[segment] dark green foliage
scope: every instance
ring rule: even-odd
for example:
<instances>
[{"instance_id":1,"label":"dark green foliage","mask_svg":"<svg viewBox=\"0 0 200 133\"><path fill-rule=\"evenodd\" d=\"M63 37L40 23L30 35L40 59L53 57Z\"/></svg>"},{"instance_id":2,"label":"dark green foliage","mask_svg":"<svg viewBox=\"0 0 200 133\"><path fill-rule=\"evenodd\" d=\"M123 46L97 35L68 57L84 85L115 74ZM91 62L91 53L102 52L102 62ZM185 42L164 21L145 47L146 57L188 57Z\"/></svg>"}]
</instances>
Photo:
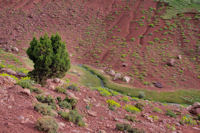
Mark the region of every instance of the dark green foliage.
<instances>
[{"instance_id":1,"label":"dark green foliage","mask_svg":"<svg viewBox=\"0 0 200 133\"><path fill-rule=\"evenodd\" d=\"M47 116L45 116L41 118L36 122L36 128L40 131L42 131L50 133L57 133L58 127L58 125L55 119L51 117Z\"/></svg>"},{"instance_id":2,"label":"dark green foliage","mask_svg":"<svg viewBox=\"0 0 200 133\"><path fill-rule=\"evenodd\" d=\"M117 130L122 131L126 133L145 133L144 130L139 129L135 128L133 128L128 124L123 123L121 124L116 124L116 128Z\"/></svg>"},{"instance_id":3,"label":"dark green foliage","mask_svg":"<svg viewBox=\"0 0 200 133\"><path fill-rule=\"evenodd\" d=\"M52 111L51 106L49 106L46 104L41 103L37 103L34 107L34 111L35 110L40 113L44 115L53 115Z\"/></svg>"},{"instance_id":4,"label":"dark green foliage","mask_svg":"<svg viewBox=\"0 0 200 133\"><path fill-rule=\"evenodd\" d=\"M76 103L77 105L77 100L73 98L68 98L68 97L67 95L63 101L60 97L57 97L58 103L58 105L62 108L75 109Z\"/></svg>"},{"instance_id":5,"label":"dark green foliage","mask_svg":"<svg viewBox=\"0 0 200 133\"><path fill-rule=\"evenodd\" d=\"M67 72L70 68L70 60L67 52L66 49L65 43L61 41L61 37L57 34L56 35L52 35L50 39L46 33L43 37L40 37L40 40L38 40L34 37L30 44L30 46L27 51L27 54L34 64L34 70L28 73L30 74L27 74L37 82L43 84L45 84L46 79L49 78L53 78L57 77L60 78L64 76L66 71Z\"/></svg>"},{"instance_id":6,"label":"dark green foliage","mask_svg":"<svg viewBox=\"0 0 200 133\"><path fill-rule=\"evenodd\" d=\"M56 109L56 106L55 101L53 97L49 95L47 96L41 95L37 95L36 98L39 102L46 103L52 107L54 109Z\"/></svg>"},{"instance_id":7,"label":"dark green foliage","mask_svg":"<svg viewBox=\"0 0 200 133\"><path fill-rule=\"evenodd\" d=\"M25 77L21 79L16 83L19 85L23 88L26 88L31 89L31 88L34 83L29 77Z\"/></svg>"},{"instance_id":8,"label":"dark green foliage","mask_svg":"<svg viewBox=\"0 0 200 133\"><path fill-rule=\"evenodd\" d=\"M171 110L168 109L166 112L166 115L172 117L176 118L176 114Z\"/></svg>"},{"instance_id":9,"label":"dark green foliage","mask_svg":"<svg viewBox=\"0 0 200 133\"><path fill-rule=\"evenodd\" d=\"M85 124L81 115L75 110L71 110L71 111L67 113L68 112L62 112L62 111L57 113L59 114L59 115L66 120L74 123L78 125L79 126L85 126Z\"/></svg>"}]
</instances>

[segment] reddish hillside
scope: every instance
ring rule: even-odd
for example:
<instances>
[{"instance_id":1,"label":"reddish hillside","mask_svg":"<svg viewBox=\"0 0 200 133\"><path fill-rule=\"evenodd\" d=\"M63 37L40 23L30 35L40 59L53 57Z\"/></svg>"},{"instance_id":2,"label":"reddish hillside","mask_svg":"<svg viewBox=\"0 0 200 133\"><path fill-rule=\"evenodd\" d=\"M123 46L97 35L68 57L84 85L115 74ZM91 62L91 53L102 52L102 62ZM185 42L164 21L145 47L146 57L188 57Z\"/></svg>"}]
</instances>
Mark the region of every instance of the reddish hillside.
<instances>
[{"instance_id":1,"label":"reddish hillside","mask_svg":"<svg viewBox=\"0 0 200 133\"><path fill-rule=\"evenodd\" d=\"M176 18L172 20L163 20L161 17L165 10L166 5L152 0L118 0L120 1L110 0L65 1L53 0L28 0L6 1L0 0L0 31L1 39L6 40L5 43L0 45L2 47L7 47L11 45L20 48L20 53L24 55L26 49L33 36L39 36L45 33L52 33L59 32L64 40L65 40L73 62L81 64L89 64L101 68L110 68L123 74L131 76L132 79L130 85L135 87L139 87L151 89L156 89L152 85L153 82L158 82L163 85L164 90L173 89L191 89L189 88L199 89L200 83L198 77L200 75L199 64L199 35L200 31L198 26L199 20L195 14L188 13ZM175 64L171 67L166 65L170 59L175 59ZM181 55L182 59L177 59L178 55ZM121 66L125 63L126 67Z\"/></svg>"}]
</instances>

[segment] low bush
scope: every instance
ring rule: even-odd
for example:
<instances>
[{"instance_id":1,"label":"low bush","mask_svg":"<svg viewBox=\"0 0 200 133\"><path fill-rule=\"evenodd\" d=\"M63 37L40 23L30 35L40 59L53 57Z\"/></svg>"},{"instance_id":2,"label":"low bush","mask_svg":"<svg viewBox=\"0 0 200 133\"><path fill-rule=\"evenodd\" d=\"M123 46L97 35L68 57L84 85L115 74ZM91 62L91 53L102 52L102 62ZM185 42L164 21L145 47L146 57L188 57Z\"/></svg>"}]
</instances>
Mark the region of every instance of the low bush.
<instances>
[{"instance_id":1,"label":"low bush","mask_svg":"<svg viewBox=\"0 0 200 133\"><path fill-rule=\"evenodd\" d=\"M121 105L115 101L111 99L110 99L106 101L108 103L109 109L114 110L117 108L121 107Z\"/></svg>"},{"instance_id":2,"label":"low bush","mask_svg":"<svg viewBox=\"0 0 200 133\"><path fill-rule=\"evenodd\" d=\"M35 103L34 110L35 110L40 113L44 115L53 115L51 106L49 106L46 104L41 103L37 103L36 105Z\"/></svg>"},{"instance_id":3,"label":"low bush","mask_svg":"<svg viewBox=\"0 0 200 133\"><path fill-rule=\"evenodd\" d=\"M129 102L130 101L128 96L124 96L120 99L125 102Z\"/></svg>"},{"instance_id":4,"label":"low bush","mask_svg":"<svg viewBox=\"0 0 200 133\"><path fill-rule=\"evenodd\" d=\"M159 107L154 107L153 110L153 112L162 113L163 112L162 109L158 108Z\"/></svg>"},{"instance_id":5,"label":"low bush","mask_svg":"<svg viewBox=\"0 0 200 133\"><path fill-rule=\"evenodd\" d=\"M30 91L32 92L34 92L38 94L44 93L42 92L44 91L38 88L32 88L31 86Z\"/></svg>"},{"instance_id":6,"label":"low bush","mask_svg":"<svg viewBox=\"0 0 200 133\"><path fill-rule=\"evenodd\" d=\"M97 88L97 89L102 96L112 96L112 93L106 89L104 88Z\"/></svg>"},{"instance_id":7,"label":"low bush","mask_svg":"<svg viewBox=\"0 0 200 133\"><path fill-rule=\"evenodd\" d=\"M187 116L183 116L180 121L180 122L183 126L184 124L191 125L197 125L197 122L194 120L193 119L190 115L185 115Z\"/></svg>"},{"instance_id":8,"label":"low bush","mask_svg":"<svg viewBox=\"0 0 200 133\"><path fill-rule=\"evenodd\" d=\"M73 122L73 123L78 125L79 126L85 126L85 122L83 121L83 117L75 110L71 110L71 111L67 113L68 112L64 112L60 111L58 114L63 118L68 121Z\"/></svg>"},{"instance_id":9,"label":"low bush","mask_svg":"<svg viewBox=\"0 0 200 133\"><path fill-rule=\"evenodd\" d=\"M0 73L0 76L5 77L9 77L15 80L16 81L20 80L16 77L12 75L10 75L6 73Z\"/></svg>"},{"instance_id":10,"label":"low bush","mask_svg":"<svg viewBox=\"0 0 200 133\"><path fill-rule=\"evenodd\" d=\"M141 110L136 107L135 106L126 104L124 107L125 110L132 113L136 113L141 112L139 111Z\"/></svg>"},{"instance_id":11,"label":"low bush","mask_svg":"<svg viewBox=\"0 0 200 133\"><path fill-rule=\"evenodd\" d=\"M171 110L167 109L169 110L166 110L166 115L172 117L176 118L176 114Z\"/></svg>"},{"instance_id":12,"label":"low bush","mask_svg":"<svg viewBox=\"0 0 200 133\"><path fill-rule=\"evenodd\" d=\"M23 88L26 88L31 89L31 88L34 83L35 82L28 77L25 77L21 79L16 83L19 85Z\"/></svg>"},{"instance_id":13,"label":"low bush","mask_svg":"<svg viewBox=\"0 0 200 133\"><path fill-rule=\"evenodd\" d=\"M50 133L57 133L58 127L58 125L55 119L49 116L45 116L37 120L36 124L36 128L40 131L42 131Z\"/></svg>"},{"instance_id":14,"label":"low bush","mask_svg":"<svg viewBox=\"0 0 200 133\"><path fill-rule=\"evenodd\" d=\"M123 124L116 124L116 129L120 131L122 131L126 133L145 133L145 131L141 129L136 128L132 128L129 124L121 123Z\"/></svg>"},{"instance_id":15,"label":"low bush","mask_svg":"<svg viewBox=\"0 0 200 133\"><path fill-rule=\"evenodd\" d=\"M142 111L143 111L145 105L141 103L136 103L135 107L136 107Z\"/></svg>"},{"instance_id":16,"label":"low bush","mask_svg":"<svg viewBox=\"0 0 200 133\"><path fill-rule=\"evenodd\" d=\"M39 102L46 103L52 107L54 109L56 109L56 106L54 98L50 95L46 96L42 95L37 95L36 98Z\"/></svg>"},{"instance_id":17,"label":"low bush","mask_svg":"<svg viewBox=\"0 0 200 133\"><path fill-rule=\"evenodd\" d=\"M58 103L58 105L62 108L75 109L76 103L77 105L77 100L73 98L68 98L68 97L67 95L63 101L60 97L57 97Z\"/></svg>"},{"instance_id":18,"label":"low bush","mask_svg":"<svg viewBox=\"0 0 200 133\"><path fill-rule=\"evenodd\" d=\"M125 119L132 122L136 122L137 120L136 121L136 116L130 115L125 115Z\"/></svg>"},{"instance_id":19,"label":"low bush","mask_svg":"<svg viewBox=\"0 0 200 133\"><path fill-rule=\"evenodd\" d=\"M72 84L68 86L67 89L75 91L79 91L80 90L79 86L78 88L76 84Z\"/></svg>"},{"instance_id":20,"label":"low bush","mask_svg":"<svg viewBox=\"0 0 200 133\"><path fill-rule=\"evenodd\" d=\"M56 87L55 90L56 92L60 93L64 93L65 94L66 93L66 89L62 88L64 87L58 86L60 87Z\"/></svg>"}]
</instances>

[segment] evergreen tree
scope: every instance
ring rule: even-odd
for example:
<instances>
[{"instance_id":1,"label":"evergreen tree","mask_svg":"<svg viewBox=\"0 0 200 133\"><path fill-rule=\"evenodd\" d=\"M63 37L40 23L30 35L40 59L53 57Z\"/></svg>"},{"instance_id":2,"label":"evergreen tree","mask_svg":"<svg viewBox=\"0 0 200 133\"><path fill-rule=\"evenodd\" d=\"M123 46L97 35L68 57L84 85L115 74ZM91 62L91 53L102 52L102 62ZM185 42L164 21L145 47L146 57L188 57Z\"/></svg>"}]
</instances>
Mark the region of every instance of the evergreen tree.
<instances>
[{"instance_id":1,"label":"evergreen tree","mask_svg":"<svg viewBox=\"0 0 200 133\"><path fill-rule=\"evenodd\" d=\"M27 51L27 53L30 59L33 61L34 65L34 70L30 72L29 71L29 76L39 83L44 84L47 78L56 78L54 77L62 78L65 74L70 68L70 61L69 56L66 50L65 43L61 41L61 37L57 34L56 35L52 35L50 39L46 33L43 37L40 37L40 40L38 40L34 37L30 44L30 46Z\"/></svg>"}]
</instances>

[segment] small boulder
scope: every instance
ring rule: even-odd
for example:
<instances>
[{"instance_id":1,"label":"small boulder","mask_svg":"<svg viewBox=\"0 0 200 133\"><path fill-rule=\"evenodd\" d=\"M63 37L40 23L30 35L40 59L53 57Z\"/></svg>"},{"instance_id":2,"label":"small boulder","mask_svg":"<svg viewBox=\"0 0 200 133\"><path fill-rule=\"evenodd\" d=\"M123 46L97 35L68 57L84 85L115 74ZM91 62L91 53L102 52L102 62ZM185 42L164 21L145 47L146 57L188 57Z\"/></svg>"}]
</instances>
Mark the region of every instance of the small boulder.
<instances>
[{"instance_id":1,"label":"small boulder","mask_svg":"<svg viewBox=\"0 0 200 133\"><path fill-rule=\"evenodd\" d=\"M159 82L155 82L153 83L155 87L159 88L163 88L163 85Z\"/></svg>"},{"instance_id":2,"label":"small boulder","mask_svg":"<svg viewBox=\"0 0 200 133\"><path fill-rule=\"evenodd\" d=\"M123 82L124 81L127 83L129 83L131 79L129 76L124 76L123 78Z\"/></svg>"},{"instance_id":3,"label":"small boulder","mask_svg":"<svg viewBox=\"0 0 200 133\"><path fill-rule=\"evenodd\" d=\"M122 75L120 73L116 73L114 77L114 80L122 79L121 78Z\"/></svg>"},{"instance_id":4,"label":"small boulder","mask_svg":"<svg viewBox=\"0 0 200 133\"><path fill-rule=\"evenodd\" d=\"M24 89L21 91L19 92L28 96L32 95L31 94L30 90L28 89Z\"/></svg>"},{"instance_id":5,"label":"small boulder","mask_svg":"<svg viewBox=\"0 0 200 133\"><path fill-rule=\"evenodd\" d=\"M19 49L16 47L12 47L11 50L15 52L19 52Z\"/></svg>"},{"instance_id":6,"label":"small boulder","mask_svg":"<svg viewBox=\"0 0 200 133\"><path fill-rule=\"evenodd\" d=\"M65 128L65 124L63 122L59 122L58 124L60 129L64 129Z\"/></svg>"},{"instance_id":7,"label":"small boulder","mask_svg":"<svg viewBox=\"0 0 200 133\"><path fill-rule=\"evenodd\" d=\"M73 93L70 92L67 92L67 94L68 96L77 100L79 100L78 96L77 98Z\"/></svg>"},{"instance_id":8,"label":"small boulder","mask_svg":"<svg viewBox=\"0 0 200 133\"><path fill-rule=\"evenodd\" d=\"M60 83L62 81L58 78L55 78L53 81L56 83Z\"/></svg>"},{"instance_id":9,"label":"small boulder","mask_svg":"<svg viewBox=\"0 0 200 133\"><path fill-rule=\"evenodd\" d=\"M192 114L196 115L200 115L200 103L199 102L195 102L193 105L188 108L188 111Z\"/></svg>"},{"instance_id":10,"label":"small boulder","mask_svg":"<svg viewBox=\"0 0 200 133\"><path fill-rule=\"evenodd\" d=\"M6 73L10 75L14 75L18 74L14 71L8 68L2 68L1 71L2 73Z\"/></svg>"},{"instance_id":11,"label":"small boulder","mask_svg":"<svg viewBox=\"0 0 200 133\"><path fill-rule=\"evenodd\" d=\"M124 67L127 67L129 65L126 63L122 63L123 68Z\"/></svg>"},{"instance_id":12,"label":"small boulder","mask_svg":"<svg viewBox=\"0 0 200 133\"><path fill-rule=\"evenodd\" d=\"M181 60L182 59L182 55L178 55L177 58L177 59Z\"/></svg>"},{"instance_id":13,"label":"small boulder","mask_svg":"<svg viewBox=\"0 0 200 133\"><path fill-rule=\"evenodd\" d=\"M111 69L111 70L108 71L108 74L112 76L115 76L115 71Z\"/></svg>"},{"instance_id":14,"label":"small boulder","mask_svg":"<svg viewBox=\"0 0 200 133\"><path fill-rule=\"evenodd\" d=\"M174 59L170 59L168 63L166 64L169 66L175 66L175 64L176 60Z\"/></svg>"},{"instance_id":15,"label":"small boulder","mask_svg":"<svg viewBox=\"0 0 200 133\"><path fill-rule=\"evenodd\" d=\"M97 112L96 112L89 110L88 109L88 114L91 116L96 117L97 116Z\"/></svg>"},{"instance_id":16,"label":"small boulder","mask_svg":"<svg viewBox=\"0 0 200 133\"><path fill-rule=\"evenodd\" d=\"M20 77L25 77L28 76L24 73L20 72L19 71L16 75Z\"/></svg>"}]
</instances>

